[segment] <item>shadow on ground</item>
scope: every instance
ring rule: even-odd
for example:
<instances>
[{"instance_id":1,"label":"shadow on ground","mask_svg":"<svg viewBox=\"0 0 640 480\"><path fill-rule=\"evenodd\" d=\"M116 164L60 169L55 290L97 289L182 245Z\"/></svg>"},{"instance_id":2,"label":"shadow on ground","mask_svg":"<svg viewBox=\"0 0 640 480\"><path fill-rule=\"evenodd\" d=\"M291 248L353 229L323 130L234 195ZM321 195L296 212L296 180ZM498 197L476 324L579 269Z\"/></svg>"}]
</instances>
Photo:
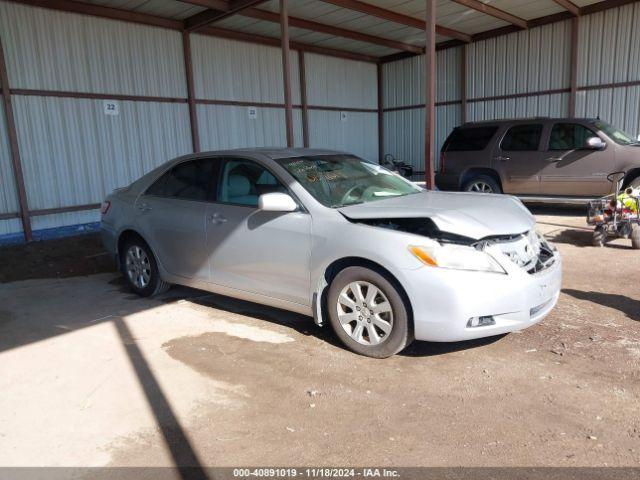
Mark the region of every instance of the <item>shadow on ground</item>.
<instances>
[{"instance_id":1,"label":"shadow on ground","mask_svg":"<svg viewBox=\"0 0 640 480\"><path fill-rule=\"evenodd\" d=\"M562 292L577 299L591 302L599 305L617 310L624 314L633 321L640 321L640 301L628 297L623 295L591 291L587 292L573 289L563 289Z\"/></svg>"}]
</instances>

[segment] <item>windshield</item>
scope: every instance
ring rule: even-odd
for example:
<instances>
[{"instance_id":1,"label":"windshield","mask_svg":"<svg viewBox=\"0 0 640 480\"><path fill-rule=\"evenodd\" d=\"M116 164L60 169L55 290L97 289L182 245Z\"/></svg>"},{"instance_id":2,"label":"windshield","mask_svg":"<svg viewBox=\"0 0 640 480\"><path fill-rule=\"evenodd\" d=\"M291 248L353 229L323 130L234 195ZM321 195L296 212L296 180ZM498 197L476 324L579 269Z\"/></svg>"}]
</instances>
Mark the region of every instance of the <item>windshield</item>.
<instances>
[{"instance_id":1,"label":"windshield","mask_svg":"<svg viewBox=\"0 0 640 480\"><path fill-rule=\"evenodd\" d=\"M604 133L615 142L621 145L626 145L637 144L638 142L626 133L616 128L605 122L597 119L594 123L595 127Z\"/></svg>"},{"instance_id":2,"label":"windshield","mask_svg":"<svg viewBox=\"0 0 640 480\"><path fill-rule=\"evenodd\" d=\"M374 201L421 192L421 188L397 174L377 165L350 155L321 155L279 159L278 161L314 198L327 207L335 208L354 204Z\"/></svg>"}]
</instances>

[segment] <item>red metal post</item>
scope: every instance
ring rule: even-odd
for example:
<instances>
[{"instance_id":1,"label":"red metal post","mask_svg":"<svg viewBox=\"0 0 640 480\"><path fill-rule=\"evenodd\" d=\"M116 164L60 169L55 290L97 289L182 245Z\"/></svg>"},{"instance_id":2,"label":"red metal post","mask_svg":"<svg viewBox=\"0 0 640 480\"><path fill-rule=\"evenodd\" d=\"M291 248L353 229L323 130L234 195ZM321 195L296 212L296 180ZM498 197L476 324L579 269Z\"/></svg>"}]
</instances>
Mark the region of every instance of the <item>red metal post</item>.
<instances>
[{"instance_id":1,"label":"red metal post","mask_svg":"<svg viewBox=\"0 0 640 480\"><path fill-rule=\"evenodd\" d=\"M301 108L302 121L303 139L303 146L308 149L310 145L309 137L308 114L308 106L306 82L306 71L304 51L300 50L298 51L299 67L299 80L300 86Z\"/></svg>"},{"instance_id":2,"label":"red metal post","mask_svg":"<svg viewBox=\"0 0 640 480\"><path fill-rule=\"evenodd\" d=\"M183 47L187 89L187 98L189 109L190 125L192 141L192 147L194 152L200 152L199 131L197 117L197 112L195 98L193 73L190 40L190 33L186 30L182 32L183 38Z\"/></svg>"},{"instance_id":3,"label":"red metal post","mask_svg":"<svg viewBox=\"0 0 640 480\"><path fill-rule=\"evenodd\" d=\"M460 79L461 97L461 124L466 123L467 119L467 67L468 45L464 44L461 48L462 48L461 57L461 75Z\"/></svg>"},{"instance_id":4,"label":"red metal post","mask_svg":"<svg viewBox=\"0 0 640 480\"><path fill-rule=\"evenodd\" d=\"M377 82L378 104L378 141L379 159L379 163L382 164L384 157L384 101L383 78L383 66L380 62L377 66Z\"/></svg>"},{"instance_id":5,"label":"red metal post","mask_svg":"<svg viewBox=\"0 0 640 480\"><path fill-rule=\"evenodd\" d=\"M571 50L570 73L570 85L569 108L568 115L575 118L576 114L577 93L578 61L578 47L579 26L580 18L575 16L572 20L571 29Z\"/></svg>"},{"instance_id":6,"label":"red metal post","mask_svg":"<svg viewBox=\"0 0 640 480\"><path fill-rule=\"evenodd\" d=\"M281 43L284 87L285 113L285 119L287 146L290 148L294 146L293 115L292 103L291 86L290 59L289 35L288 22L288 0L280 0Z\"/></svg>"},{"instance_id":7,"label":"red metal post","mask_svg":"<svg viewBox=\"0 0 640 480\"><path fill-rule=\"evenodd\" d=\"M1 87L9 141L14 177L17 191L24 237L27 242L32 241L32 231L29 212L25 185L24 180L18 143L15 121L11 99L11 94L7 71L2 43L0 38L0 87Z\"/></svg>"},{"instance_id":8,"label":"red metal post","mask_svg":"<svg viewBox=\"0 0 640 480\"><path fill-rule=\"evenodd\" d=\"M436 0L426 0L426 37L425 60L425 108L426 112L425 123L425 139L424 146L425 168L425 180L427 188L432 189L435 184L434 176L435 114L436 59L436 38L435 34L436 4Z\"/></svg>"}]
</instances>

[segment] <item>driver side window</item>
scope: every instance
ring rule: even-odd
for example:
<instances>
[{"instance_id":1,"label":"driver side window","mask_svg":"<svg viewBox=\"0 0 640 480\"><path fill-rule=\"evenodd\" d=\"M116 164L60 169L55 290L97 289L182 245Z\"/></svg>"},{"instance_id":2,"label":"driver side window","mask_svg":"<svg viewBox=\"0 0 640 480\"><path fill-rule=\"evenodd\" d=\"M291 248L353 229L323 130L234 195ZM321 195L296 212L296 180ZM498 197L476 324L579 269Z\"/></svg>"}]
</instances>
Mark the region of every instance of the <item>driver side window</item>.
<instances>
[{"instance_id":1,"label":"driver side window","mask_svg":"<svg viewBox=\"0 0 640 480\"><path fill-rule=\"evenodd\" d=\"M287 193L286 187L268 170L256 162L244 159L227 159L224 163L219 184L217 201L221 203L240 205L257 208L259 195L276 192Z\"/></svg>"},{"instance_id":2,"label":"driver side window","mask_svg":"<svg viewBox=\"0 0 640 480\"><path fill-rule=\"evenodd\" d=\"M549 140L549 150L573 150L582 149L587 147L587 139L597 136L594 132L581 124L562 123L558 123L553 126Z\"/></svg>"}]
</instances>

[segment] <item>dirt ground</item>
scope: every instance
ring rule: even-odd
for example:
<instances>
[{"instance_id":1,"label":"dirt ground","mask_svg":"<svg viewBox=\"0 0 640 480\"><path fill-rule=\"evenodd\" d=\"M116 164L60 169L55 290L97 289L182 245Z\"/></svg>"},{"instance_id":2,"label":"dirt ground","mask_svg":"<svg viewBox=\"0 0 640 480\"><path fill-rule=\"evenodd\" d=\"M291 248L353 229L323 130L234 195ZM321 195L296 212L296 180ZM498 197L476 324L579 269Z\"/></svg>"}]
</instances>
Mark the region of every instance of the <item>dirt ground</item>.
<instances>
[{"instance_id":1,"label":"dirt ground","mask_svg":"<svg viewBox=\"0 0 640 480\"><path fill-rule=\"evenodd\" d=\"M581 212L536 211L540 229L560 248L564 263L563 291L557 308L542 323L522 332L480 341L445 344L415 342L407 351L384 361L355 356L339 346L330 330L317 328L310 319L295 314L179 287L156 299L139 299L125 290L94 235L0 250L0 373L0 465L130 466L189 465L218 466L254 465L541 466L640 466L640 252L630 250L630 241L618 240L605 248L590 247L591 230L586 227Z\"/></svg>"}]
</instances>

